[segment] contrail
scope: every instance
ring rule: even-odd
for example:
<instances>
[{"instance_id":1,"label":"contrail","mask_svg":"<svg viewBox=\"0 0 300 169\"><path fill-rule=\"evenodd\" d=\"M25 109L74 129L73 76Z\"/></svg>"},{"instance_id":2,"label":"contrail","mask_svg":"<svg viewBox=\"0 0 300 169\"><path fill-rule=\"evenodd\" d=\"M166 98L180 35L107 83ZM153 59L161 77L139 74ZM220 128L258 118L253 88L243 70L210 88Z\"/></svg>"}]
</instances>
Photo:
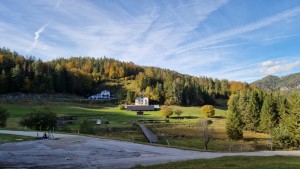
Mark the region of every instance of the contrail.
<instances>
[{"instance_id":1,"label":"contrail","mask_svg":"<svg viewBox=\"0 0 300 169\"><path fill-rule=\"evenodd\" d=\"M35 34L34 41L28 52L28 53L32 53L31 52L36 46L38 42L40 35L45 29L49 24L49 22L48 22L45 24L36 31Z\"/></svg>"},{"instance_id":2,"label":"contrail","mask_svg":"<svg viewBox=\"0 0 300 169\"><path fill-rule=\"evenodd\" d=\"M62 1L63 0L58 0L54 8L55 12L57 8L59 8Z\"/></svg>"},{"instance_id":3,"label":"contrail","mask_svg":"<svg viewBox=\"0 0 300 169\"><path fill-rule=\"evenodd\" d=\"M32 51L33 50L34 50L38 42L40 35L45 29L49 24L51 20L48 21L48 22L38 29L35 33L34 41L27 53L31 53ZM62 0L58 0L54 8L54 12L56 12L56 10L60 7Z\"/></svg>"}]
</instances>

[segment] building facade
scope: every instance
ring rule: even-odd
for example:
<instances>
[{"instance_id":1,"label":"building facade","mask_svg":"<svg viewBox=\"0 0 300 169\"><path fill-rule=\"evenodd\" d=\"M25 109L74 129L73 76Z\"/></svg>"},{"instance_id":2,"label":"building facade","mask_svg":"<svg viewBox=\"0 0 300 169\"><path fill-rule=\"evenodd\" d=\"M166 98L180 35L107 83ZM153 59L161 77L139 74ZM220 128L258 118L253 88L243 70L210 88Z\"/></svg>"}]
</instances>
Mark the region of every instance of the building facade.
<instances>
[{"instance_id":1,"label":"building facade","mask_svg":"<svg viewBox=\"0 0 300 169\"><path fill-rule=\"evenodd\" d=\"M141 97L137 97L135 100L135 105L149 105L149 98L148 97L140 96Z\"/></svg>"}]
</instances>

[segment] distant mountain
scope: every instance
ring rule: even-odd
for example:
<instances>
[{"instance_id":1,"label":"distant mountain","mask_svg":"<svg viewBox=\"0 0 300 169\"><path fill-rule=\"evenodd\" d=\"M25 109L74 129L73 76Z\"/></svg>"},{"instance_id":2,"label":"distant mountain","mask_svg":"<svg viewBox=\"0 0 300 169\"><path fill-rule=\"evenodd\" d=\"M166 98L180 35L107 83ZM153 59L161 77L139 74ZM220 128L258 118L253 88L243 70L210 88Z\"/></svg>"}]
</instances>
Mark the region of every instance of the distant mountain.
<instances>
[{"instance_id":1,"label":"distant mountain","mask_svg":"<svg viewBox=\"0 0 300 169\"><path fill-rule=\"evenodd\" d=\"M252 83L252 85L255 85L261 89L273 92L276 91L287 91L296 90L300 90L300 73L296 73L294 74L293 74L281 77L270 75L263 78Z\"/></svg>"}]
</instances>

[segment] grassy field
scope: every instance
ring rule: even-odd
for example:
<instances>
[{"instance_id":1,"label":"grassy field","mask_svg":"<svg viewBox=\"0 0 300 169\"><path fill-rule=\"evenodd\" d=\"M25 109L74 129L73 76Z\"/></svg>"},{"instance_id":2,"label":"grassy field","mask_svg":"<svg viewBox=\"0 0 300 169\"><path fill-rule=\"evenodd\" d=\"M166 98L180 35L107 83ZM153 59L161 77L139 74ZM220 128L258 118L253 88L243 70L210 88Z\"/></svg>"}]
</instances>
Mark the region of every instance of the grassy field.
<instances>
[{"instance_id":1,"label":"grassy field","mask_svg":"<svg viewBox=\"0 0 300 169\"><path fill-rule=\"evenodd\" d=\"M35 138L34 137L24 136L15 135L5 134L0 134L0 144L6 143L9 142L17 142L24 141L35 140Z\"/></svg>"},{"instance_id":2,"label":"grassy field","mask_svg":"<svg viewBox=\"0 0 300 169\"><path fill-rule=\"evenodd\" d=\"M164 122L160 123L145 123L159 138L159 144L175 147L190 149L203 150L204 147L199 126L199 121L208 120L212 122L211 126L214 128L214 140L209 143L208 147L210 151L231 151L235 152L240 151L246 151L263 150L268 149L268 135L264 134L248 132L244 132L244 140L238 141L230 141L227 137L225 129L226 119L226 108L224 105L224 101L219 101L220 103L216 107L216 113L214 118L207 119L200 111L200 107L186 107L172 106L173 109L179 109L183 111L183 114L179 116L172 115L169 123ZM157 111L144 112L143 116L137 116L135 112L123 110L119 110L116 105L104 104L86 104L59 102L53 102L16 101L12 102L2 101L0 105L8 110L11 114L6 129L19 130L24 130L24 128L18 125L19 119L32 110L35 106L49 106L59 116L85 117L89 119L91 123L95 125L95 135L105 137L138 142L147 142L147 141L137 126L132 125L134 120L143 119L164 119L161 113ZM56 131L72 133L76 133L77 131L74 123L55 129ZM96 119L101 119L110 122L108 124L96 126Z\"/></svg>"},{"instance_id":3,"label":"grassy field","mask_svg":"<svg viewBox=\"0 0 300 169\"><path fill-rule=\"evenodd\" d=\"M300 167L300 157L275 156L271 157L259 157L239 156L236 156L232 157L224 157L212 159L203 159L186 161L170 163L145 167L141 166L137 166L133 168L135 169L203 169L242 169L240 168L247 169L299 169Z\"/></svg>"}]
</instances>

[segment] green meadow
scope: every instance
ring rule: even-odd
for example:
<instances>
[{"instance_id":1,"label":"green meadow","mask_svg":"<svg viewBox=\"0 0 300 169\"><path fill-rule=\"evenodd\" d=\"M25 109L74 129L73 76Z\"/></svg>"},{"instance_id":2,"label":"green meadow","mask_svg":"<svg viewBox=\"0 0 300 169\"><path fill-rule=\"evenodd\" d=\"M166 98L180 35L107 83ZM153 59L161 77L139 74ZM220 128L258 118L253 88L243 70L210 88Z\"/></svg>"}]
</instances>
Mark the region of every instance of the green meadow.
<instances>
[{"instance_id":1,"label":"green meadow","mask_svg":"<svg viewBox=\"0 0 300 169\"><path fill-rule=\"evenodd\" d=\"M6 108L10 113L10 118L9 118L5 129L16 130L25 130L25 127L19 126L19 121L21 117L32 111L35 106L48 106L60 117L67 116L71 116L76 119L82 117L87 118L90 123L94 125L94 136L117 139L136 142L147 143L147 141L140 130L136 125L133 125L136 120L145 119L152 119L163 120L164 118L162 114L158 111L150 111L144 112L144 115L136 115L136 112L124 110L119 110L118 105L106 104L94 104L84 103L86 104L64 102L46 101L36 102L38 101L1 101L0 106ZM159 144L166 146L182 148L187 149L202 150L204 149L204 145L199 123L200 121L209 120L214 131L214 139L209 143L208 148L209 151L233 151L231 152L248 151L263 150L268 149L268 135L259 133L244 132L244 139L240 141L232 141L228 139L225 131L226 117L226 106L220 104L215 107L216 112L214 118L206 118L200 111L200 107L190 107L172 106L173 109L179 109L183 112L180 116L172 115L169 122L143 123L147 126L159 137ZM74 122L57 128L56 127L55 132L70 133L77 133L76 124ZM108 121L108 124L95 125L98 119L104 121Z\"/></svg>"}]
</instances>

